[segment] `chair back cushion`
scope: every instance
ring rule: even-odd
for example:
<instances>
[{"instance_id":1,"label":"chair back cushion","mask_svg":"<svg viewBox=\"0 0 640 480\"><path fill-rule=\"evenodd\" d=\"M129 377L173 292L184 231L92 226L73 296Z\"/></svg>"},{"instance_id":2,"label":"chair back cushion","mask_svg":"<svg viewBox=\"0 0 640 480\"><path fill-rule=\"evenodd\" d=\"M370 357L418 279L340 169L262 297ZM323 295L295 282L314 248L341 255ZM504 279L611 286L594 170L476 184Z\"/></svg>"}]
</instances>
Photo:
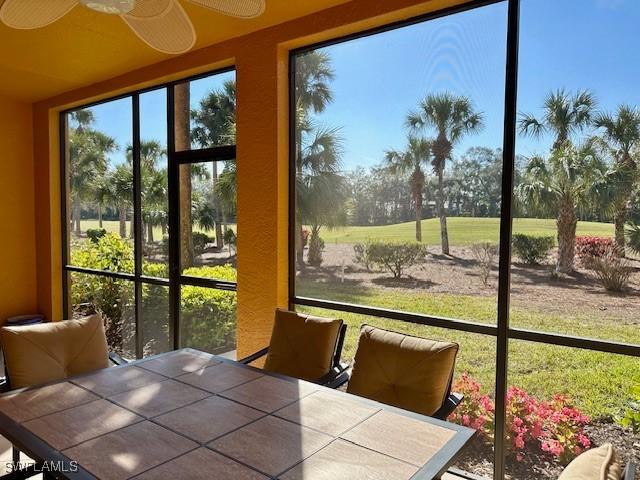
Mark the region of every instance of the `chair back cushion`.
<instances>
[{"instance_id":1,"label":"chair back cushion","mask_svg":"<svg viewBox=\"0 0 640 480\"><path fill-rule=\"evenodd\" d=\"M418 413L432 415L442 406L449 393L458 347L455 343L435 341L401 334L364 325L363 324L354 360L352 375L347 388L347 392Z\"/></svg>"},{"instance_id":2,"label":"chair back cushion","mask_svg":"<svg viewBox=\"0 0 640 480\"><path fill-rule=\"evenodd\" d=\"M568 465L558 478L558 480L619 480L622 478L624 467L611 444L604 444L602 446L588 450L577 457Z\"/></svg>"},{"instance_id":3,"label":"chair back cushion","mask_svg":"<svg viewBox=\"0 0 640 480\"><path fill-rule=\"evenodd\" d=\"M342 324L342 320L321 318L289 311L276 309L274 325L268 352L264 366L266 370L310 381L317 380L330 372L334 355Z\"/></svg>"},{"instance_id":4,"label":"chair back cushion","mask_svg":"<svg viewBox=\"0 0 640 480\"><path fill-rule=\"evenodd\" d=\"M4 327L0 329L0 341L4 354L5 364L11 388L19 388L59 380L67 377L108 367L109 363L107 343L102 319L100 315L93 315L86 318L39 324L28 326Z\"/></svg>"}]
</instances>

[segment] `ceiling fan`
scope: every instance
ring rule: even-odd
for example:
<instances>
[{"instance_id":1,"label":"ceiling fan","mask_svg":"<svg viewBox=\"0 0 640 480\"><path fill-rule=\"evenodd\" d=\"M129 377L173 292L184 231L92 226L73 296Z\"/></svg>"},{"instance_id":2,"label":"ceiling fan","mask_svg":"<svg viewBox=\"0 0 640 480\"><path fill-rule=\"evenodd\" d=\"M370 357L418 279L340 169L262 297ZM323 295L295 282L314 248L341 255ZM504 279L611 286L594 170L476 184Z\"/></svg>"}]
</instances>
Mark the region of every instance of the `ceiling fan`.
<instances>
[{"instance_id":1,"label":"ceiling fan","mask_svg":"<svg viewBox=\"0 0 640 480\"><path fill-rule=\"evenodd\" d=\"M0 21L10 27L18 29L33 29L46 26L61 18L78 4L100 13L120 16L136 35L151 47L159 51L170 54L184 53L193 47L196 39L196 33L191 21L178 0L5 0L4 4L0 1ZM187 0L192 3L226 15L242 18L253 18L262 14L265 7L265 0Z\"/></svg>"}]
</instances>

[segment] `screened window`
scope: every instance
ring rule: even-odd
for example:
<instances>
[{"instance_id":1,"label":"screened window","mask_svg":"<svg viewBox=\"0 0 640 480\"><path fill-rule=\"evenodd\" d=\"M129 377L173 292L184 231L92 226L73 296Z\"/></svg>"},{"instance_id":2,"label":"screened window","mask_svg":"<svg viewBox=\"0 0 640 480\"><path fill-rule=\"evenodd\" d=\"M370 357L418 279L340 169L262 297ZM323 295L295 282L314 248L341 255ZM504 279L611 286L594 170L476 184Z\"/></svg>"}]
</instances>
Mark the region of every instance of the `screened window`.
<instances>
[{"instance_id":1,"label":"screened window","mask_svg":"<svg viewBox=\"0 0 640 480\"><path fill-rule=\"evenodd\" d=\"M110 348L130 359L186 346L216 353L235 351L236 271L237 239L235 156L235 76L232 70L152 89L62 114L65 136L63 165L65 173L64 254L65 309L70 317L100 312L104 319Z\"/></svg>"},{"instance_id":2,"label":"screened window","mask_svg":"<svg viewBox=\"0 0 640 480\"><path fill-rule=\"evenodd\" d=\"M293 210L290 222L292 302L298 310L344 319L350 327L343 355L350 361L356 351L359 326L364 323L434 339L460 343L454 385L467 399L450 419L480 430L477 441L458 462L458 467L486 477L524 479L556 479L565 464L582 451L607 442L619 445L624 459L640 461L632 441L640 373L640 333L636 319L638 291L637 160L640 143L640 99L633 84L638 65L635 29L640 10L634 2L511 0L477 4L411 21L399 27L304 48L291 53L294 145L290 153Z\"/></svg>"}]
</instances>

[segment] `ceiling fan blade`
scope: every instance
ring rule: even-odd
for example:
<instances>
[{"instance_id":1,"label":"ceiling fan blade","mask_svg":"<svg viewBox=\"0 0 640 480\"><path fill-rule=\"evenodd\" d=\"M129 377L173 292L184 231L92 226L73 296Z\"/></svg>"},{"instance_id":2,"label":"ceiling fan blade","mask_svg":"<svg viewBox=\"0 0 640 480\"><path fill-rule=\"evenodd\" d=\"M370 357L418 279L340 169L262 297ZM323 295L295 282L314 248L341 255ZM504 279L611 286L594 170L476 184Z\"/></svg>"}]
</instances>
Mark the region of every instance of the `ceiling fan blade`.
<instances>
[{"instance_id":1,"label":"ceiling fan blade","mask_svg":"<svg viewBox=\"0 0 640 480\"><path fill-rule=\"evenodd\" d=\"M252 18L260 16L265 11L265 0L189 0L190 2L216 11L228 15L243 18Z\"/></svg>"},{"instance_id":2,"label":"ceiling fan blade","mask_svg":"<svg viewBox=\"0 0 640 480\"><path fill-rule=\"evenodd\" d=\"M134 15L128 14L121 16L138 37L151 47L164 53L173 54L183 53L191 49L195 43L196 35L194 27L186 13L177 0L169 0L168 5L159 15L156 10L146 6L137 7L133 10ZM153 12L157 14L150 16Z\"/></svg>"},{"instance_id":3,"label":"ceiling fan blade","mask_svg":"<svg viewBox=\"0 0 640 480\"><path fill-rule=\"evenodd\" d=\"M78 4L78 0L50 0L46 1L38 0L6 0L0 9L0 21L12 28L21 29L33 29L46 26L54 22L62 17Z\"/></svg>"},{"instance_id":4,"label":"ceiling fan blade","mask_svg":"<svg viewBox=\"0 0 640 480\"><path fill-rule=\"evenodd\" d=\"M171 8L172 0L136 0L134 9L126 15L141 18L150 18L163 15L167 10Z\"/></svg>"}]
</instances>

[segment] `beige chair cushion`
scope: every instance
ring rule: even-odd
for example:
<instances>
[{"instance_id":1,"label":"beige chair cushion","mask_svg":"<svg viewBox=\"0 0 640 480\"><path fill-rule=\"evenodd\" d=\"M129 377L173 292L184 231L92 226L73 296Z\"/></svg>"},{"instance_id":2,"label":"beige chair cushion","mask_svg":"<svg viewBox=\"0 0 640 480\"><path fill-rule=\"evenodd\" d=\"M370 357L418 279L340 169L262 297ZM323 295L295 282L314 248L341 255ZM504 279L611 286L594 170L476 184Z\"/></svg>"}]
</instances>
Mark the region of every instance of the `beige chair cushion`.
<instances>
[{"instance_id":1,"label":"beige chair cushion","mask_svg":"<svg viewBox=\"0 0 640 480\"><path fill-rule=\"evenodd\" d=\"M364 325L362 328L354 361L352 375L347 388L347 392L418 413L432 415L442 406L448 394L458 348L456 343L441 342L409 336Z\"/></svg>"},{"instance_id":2,"label":"beige chair cushion","mask_svg":"<svg viewBox=\"0 0 640 480\"><path fill-rule=\"evenodd\" d=\"M624 466L621 462L611 444L605 444L597 448L594 448L583 453L573 460L565 469L558 478L558 480L620 480L622 477Z\"/></svg>"},{"instance_id":3,"label":"beige chair cushion","mask_svg":"<svg viewBox=\"0 0 640 480\"><path fill-rule=\"evenodd\" d=\"M342 324L342 320L321 318L284 310L277 309L269 349L264 366L266 370L306 380L316 380L329 373L331 368L334 355Z\"/></svg>"},{"instance_id":4,"label":"beige chair cushion","mask_svg":"<svg viewBox=\"0 0 640 480\"><path fill-rule=\"evenodd\" d=\"M86 318L39 324L28 326L4 327L0 329L0 342L3 349L6 369L9 376L11 388L19 388L53 381L107 367L109 366L108 349L102 319L98 314Z\"/></svg>"}]
</instances>

